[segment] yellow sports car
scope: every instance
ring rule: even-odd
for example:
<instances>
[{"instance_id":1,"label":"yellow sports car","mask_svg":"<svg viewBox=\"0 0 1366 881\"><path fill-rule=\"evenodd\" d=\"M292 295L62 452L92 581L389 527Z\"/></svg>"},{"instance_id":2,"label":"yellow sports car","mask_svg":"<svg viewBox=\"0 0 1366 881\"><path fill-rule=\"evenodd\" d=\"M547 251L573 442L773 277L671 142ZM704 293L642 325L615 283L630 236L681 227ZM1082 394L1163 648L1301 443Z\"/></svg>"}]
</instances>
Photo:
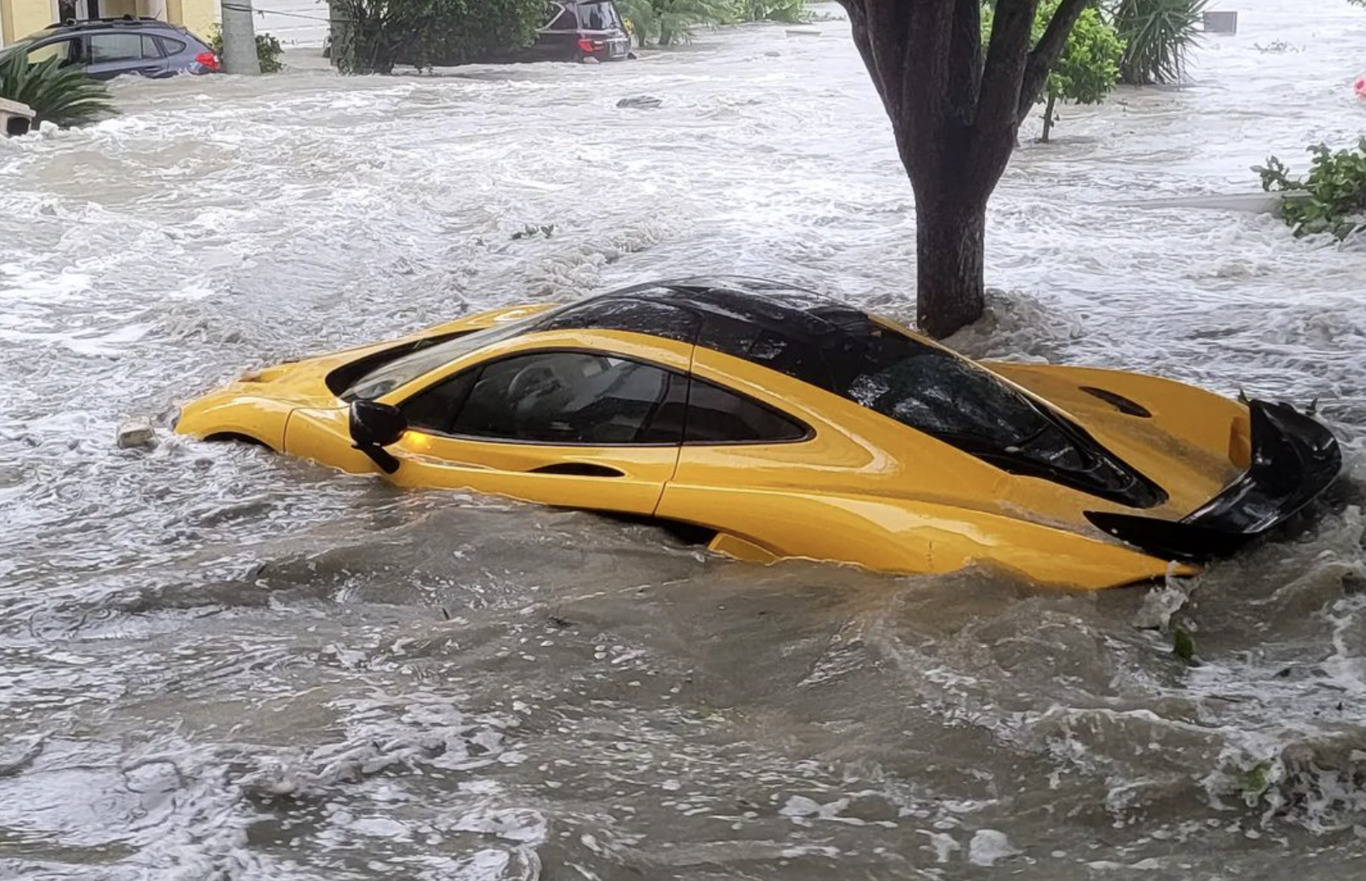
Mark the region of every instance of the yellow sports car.
<instances>
[{"instance_id":1,"label":"yellow sports car","mask_svg":"<svg viewBox=\"0 0 1366 881\"><path fill-rule=\"evenodd\" d=\"M242 439L352 472L378 472L399 486L464 488L553 505L626 514L703 529L713 550L756 562L791 557L843 562L895 573L941 573L976 563L995 565L1040 582L1094 590L1198 570L1199 561L1230 553L1300 509L1333 482L1342 467L1338 445L1324 425L1284 404L1241 403L1171 380L1112 370L1005 363L976 363L883 318L787 285L722 276L637 285L562 306L524 306L485 312L391 341L264 369L184 406L175 430L207 440Z\"/></svg>"}]
</instances>

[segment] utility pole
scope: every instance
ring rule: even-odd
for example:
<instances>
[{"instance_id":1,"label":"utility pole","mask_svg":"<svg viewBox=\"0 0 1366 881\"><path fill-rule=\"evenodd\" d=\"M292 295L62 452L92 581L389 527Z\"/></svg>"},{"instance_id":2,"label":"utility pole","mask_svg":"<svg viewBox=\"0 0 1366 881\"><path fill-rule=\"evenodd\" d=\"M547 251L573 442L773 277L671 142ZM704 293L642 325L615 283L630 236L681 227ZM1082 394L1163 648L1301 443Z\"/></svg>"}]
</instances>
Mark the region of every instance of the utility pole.
<instances>
[{"instance_id":1,"label":"utility pole","mask_svg":"<svg viewBox=\"0 0 1366 881\"><path fill-rule=\"evenodd\" d=\"M261 71L256 49L252 5L252 0L221 0L223 51L223 68L226 73L244 75L259 75Z\"/></svg>"}]
</instances>

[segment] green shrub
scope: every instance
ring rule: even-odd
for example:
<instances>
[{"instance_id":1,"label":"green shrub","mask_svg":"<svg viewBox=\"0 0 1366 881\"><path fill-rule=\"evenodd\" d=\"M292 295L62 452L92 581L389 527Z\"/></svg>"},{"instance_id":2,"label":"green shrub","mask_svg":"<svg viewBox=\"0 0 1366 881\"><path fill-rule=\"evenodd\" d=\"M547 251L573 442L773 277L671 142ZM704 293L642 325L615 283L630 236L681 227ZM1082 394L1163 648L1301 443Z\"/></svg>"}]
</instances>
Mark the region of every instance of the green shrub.
<instances>
[{"instance_id":1,"label":"green shrub","mask_svg":"<svg viewBox=\"0 0 1366 881\"><path fill-rule=\"evenodd\" d=\"M1118 64L1125 47L1114 28L1104 20L1095 8L1087 8L1082 13L1069 35L1062 54L1050 73L1044 91L1045 109L1041 141L1047 142L1054 124L1056 104L1061 100L1087 105L1101 103L1114 88L1119 78ZM1036 43L1042 36L1057 10L1060 0L1043 0L1037 10L1030 41ZM994 8L989 5L982 8L982 42L985 47L989 42L994 13Z\"/></svg>"},{"instance_id":2,"label":"green shrub","mask_svg":"<svg viewBox=\"0 0 1366 881\"><path fill-rule=\"evenodd\" d=\"M617 5L624 19L628 21L631 29L641 46L654 42L665 47L688 41L697 26L715 26L736 21L737 7L729 0L618 0Z\"/></svg>"},{"instance_id":3,"label":"green shrub","mask_svg":"<svg viewBox=\"0 0 1366 881\"><path fill-rule=\"evenodd\" d=\"M266 74L279 72L284 68L281 59L283 49L277 38L270 34L255 34L256 47L261 73ZM221 58L223 54L223 47L221 27L214 25L210 34L209 44L212 51Z\"/></svg>"},{"instance_id":4,"label":"green shrub","mask_svg":"<svg viewBox=\"0 0 1366 881\"><path fill-rule=\"evenodd\" d=\"M332 61L339 71L350 74L390 73L396 64L407 63L422 68L462 64L489 59L506 49L532 45L547 10L542 0L331 0L333 13L345 24L332 26Z\"/></svg>"},{"instance_id":5,"label":"green shrub","mask_svg":"<svg viewBox=\"0 0 1366 881\"><path fill-rule=\"evenodd\" d=\"M800 23L808 20L809 16L806 6L806 0L737 0L735 7L735 14L738 20L750 22L769 21L788 23Z\"/></svg>"},{"instance_id":6,"label":"green shrub","mask_svg":"<svg viewBox=\"0 0 1366 881\"><path fill-rule=\"evenodd\" d=\"M1275 156L1269 157L1265 166L1256 166L1252 170L1259 174L1263 188L1267 192L1292 194L1299 197L1283 199L1279 212L1296 236L1326 232L1341 240L1366 226L1366 137L1362 137L1355 148L1332 151L1324 143L1308 148L1314 157L1308 174L1303 180L1289 177L1289 169Z\"/></svg>"},{"instance_id":7,"label":"green shrub","mask_svg":"<svg viewBox=\"0 0 1366 881\"><path fill-rule=\"evenodd\" d=\"M50 122L63 127L80 126L115 114L106 84L90 77L78 66L61 67L61 59L53 57L34 64L28 64L26 47L20 46L0 53L0 97L28 105L35 113L34 128L42 122Z\"/></svg>"}]
</instances>

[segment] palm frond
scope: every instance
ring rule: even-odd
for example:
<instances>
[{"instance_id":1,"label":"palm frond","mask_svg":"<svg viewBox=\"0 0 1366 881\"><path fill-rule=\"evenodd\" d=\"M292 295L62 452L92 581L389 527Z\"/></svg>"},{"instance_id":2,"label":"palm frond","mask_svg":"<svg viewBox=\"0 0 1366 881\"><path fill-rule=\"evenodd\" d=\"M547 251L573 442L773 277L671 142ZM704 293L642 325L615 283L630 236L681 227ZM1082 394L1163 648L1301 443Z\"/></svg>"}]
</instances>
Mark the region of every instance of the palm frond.
<instances>
[{"instance_id":1,"label":"palm frond","mask_svg":"<svg viewBox=\"0 0 1366 881\"><path fill-rule=\"evenodd\" d=\"M1188 53L1199 41L1202 15L1209 0L1117 0L1111 9L1114 25L1125 45L1125 51L1120 63L1121 78L1126 83L1138 85L1176 82L1181 78Z\"/></svg>"},{"instance_id":2,"label":"palm frond","mask_svg":"<svg viewBox=\"0 0 1366 881\"><path fill-rule=\"evenodd\" d=\"M22 47L0 52L0 97L26 104L35 111L35 126L45 121L64 127L85 125L115 114L107 88L104 83L90 77L78 67L61 67L61 59L53 58L30 64Z\"/></svg>"}]
</instances>

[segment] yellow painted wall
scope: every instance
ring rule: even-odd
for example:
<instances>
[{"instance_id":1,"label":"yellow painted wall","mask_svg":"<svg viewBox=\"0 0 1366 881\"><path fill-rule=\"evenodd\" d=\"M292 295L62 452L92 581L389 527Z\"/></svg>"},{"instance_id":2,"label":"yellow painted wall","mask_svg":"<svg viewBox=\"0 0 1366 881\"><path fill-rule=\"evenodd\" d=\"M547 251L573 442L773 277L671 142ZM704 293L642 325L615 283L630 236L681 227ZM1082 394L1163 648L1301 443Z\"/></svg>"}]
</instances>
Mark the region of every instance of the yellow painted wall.
<instances>
[{"instance_id":1,"label":"yellow painted wall","mask_svg":"<svg viewBox=\"0 0 1366 881\"><path fill-rule=\"evenodd\" d=\"M0 0L0 15L3 19L4 34L7 45L45 27L53 22L53 8L51 0Z\"/></svg>"},{"instance_id":2,"label":"yellow painted wall","mask_svg":"<svg viewBox=\"0 0 1366 881\"><path fill-rule=\"evenodd\" d=\"M181 17L177 19L170 18L171 12L170 3L167 4L168 19L184 26L192 33L203 40L208 41L215 18L215 10L218 0L181 0Z\"/></svg>"},{"instance_id":3,"label":"yellow painted wall","mask_svg":"<svg viewBox=\"0 0 1366 881\"><path fill-rule=\"evenodd\" d=\"M53 0L0 0L0 16L5 44L12 43L23 37L46 27L54 21ZM166 0L166 20L183 26L200 38L207 39L213 25L217 0ZM137 0L105 0L101 5L101 16L148 15L148 3Z\"/></svg>"}]
</instances>

